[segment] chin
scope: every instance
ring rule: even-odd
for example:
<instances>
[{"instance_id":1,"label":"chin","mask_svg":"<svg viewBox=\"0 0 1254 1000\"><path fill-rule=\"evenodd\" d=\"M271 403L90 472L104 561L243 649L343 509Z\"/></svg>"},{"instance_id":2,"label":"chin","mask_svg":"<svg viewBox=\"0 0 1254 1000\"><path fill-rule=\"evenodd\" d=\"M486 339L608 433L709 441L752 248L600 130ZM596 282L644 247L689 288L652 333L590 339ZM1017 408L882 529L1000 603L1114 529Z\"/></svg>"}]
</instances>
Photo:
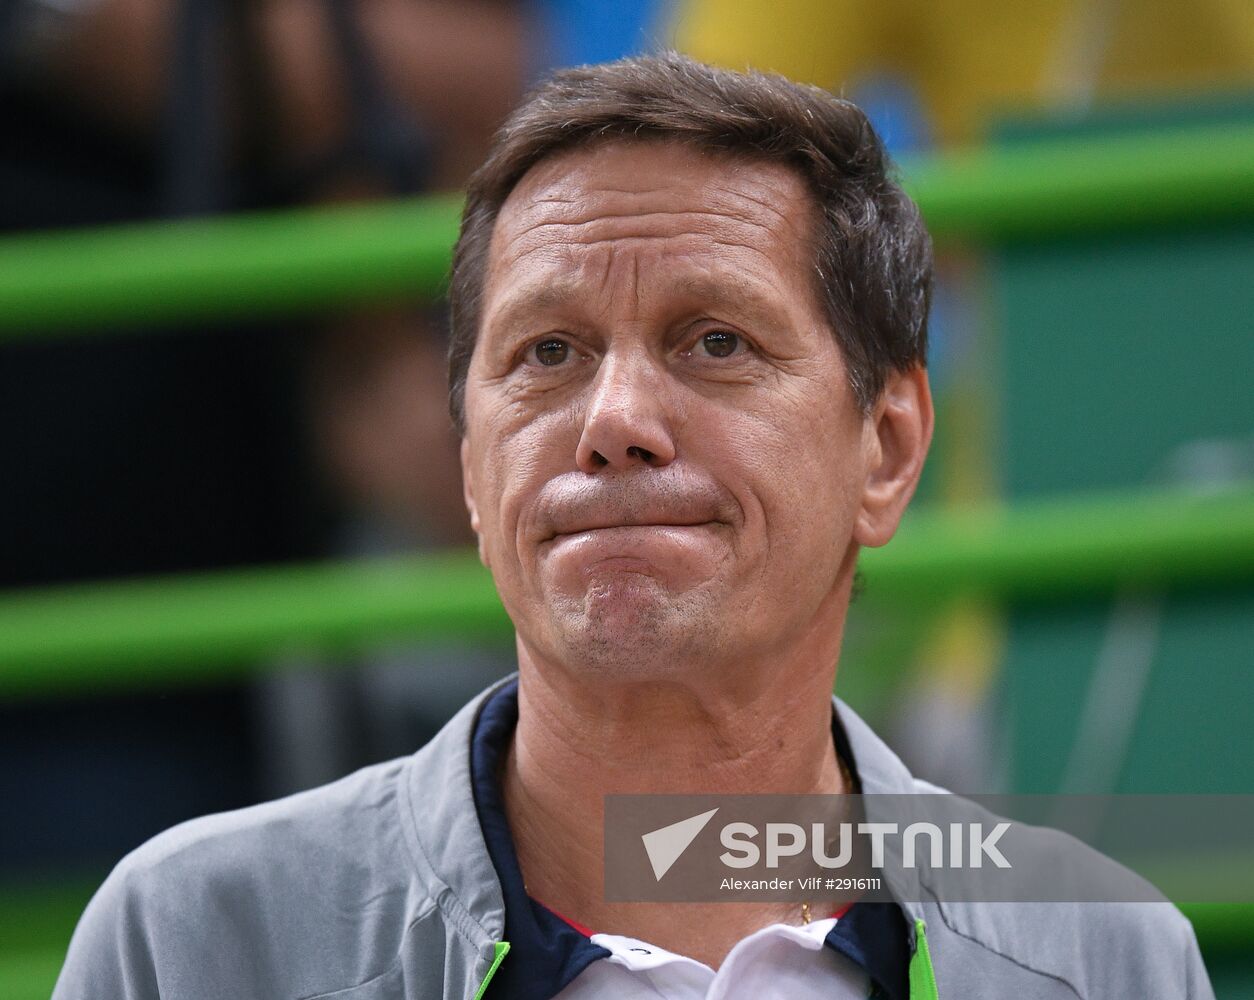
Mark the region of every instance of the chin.
<instances>
[{"instance_id":1,"label":"chin","mask_svg":"<svg viewBox=\"0 0 1254 1000\"><path fill-rule=\"evenodd\" d=\"M667 591L657 579L637 574L621 574L597 581L579 602L572 602L559 617L558 630L570 662L582 664L592 670L624 678L649 679L672 679L690 663L719 661L728 632L727 623L720 621L708 596L695 591L676 595Z\"/></svg>"}]
</instances>

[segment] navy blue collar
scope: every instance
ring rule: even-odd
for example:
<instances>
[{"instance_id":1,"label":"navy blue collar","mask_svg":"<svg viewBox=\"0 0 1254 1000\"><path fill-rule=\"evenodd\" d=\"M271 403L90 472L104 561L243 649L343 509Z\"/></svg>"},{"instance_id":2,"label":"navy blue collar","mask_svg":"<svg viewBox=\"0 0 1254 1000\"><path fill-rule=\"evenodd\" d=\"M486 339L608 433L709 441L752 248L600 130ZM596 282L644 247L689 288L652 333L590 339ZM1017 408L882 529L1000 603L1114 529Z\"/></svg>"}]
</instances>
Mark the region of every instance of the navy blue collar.
<instances>
[{"instance_id":1,"label":"navy blue collar","mask_svg":"<svg viewBox=\"0 0 1254 1000\"><path fill-rule=\"evenodd\" d=\"M502 800L500 776L518 716L517 680L497 690L482 707L472 736L471 771L474 799L487 848L500 880L505 906L505 939L511 943L511 956L502 963L491 983L491 995L498 1000L550 1000L578 976L592 962L610 955L608 950L592 943L589 938L526 894ZM881 995L893 1000L908 1000L908 966L910 954L905 916L894 903L858 903L842 916L824 942L866 970ZM842 726L833 714L833 741L857 783L856 765Z\"/></svg>"},{"instance_id":2,"label":"navy blue collar","mask_svg":"<svg viewBox=\"0 0 1254 1000\"><path fill-rule=\"evenodd\" d=\"M891 1000L909 1000L908 974L910 951L906 918L899 905L891 902L860 902L854 904L836 924L825 939L825 944L844 955L867 972L877 992L872 993L873 997L883 996Z\"/></svg>"},{"instance_id":3,"label":"navy blue collar","mask_svg":"<svg viewBox=\"0 0 1254 1000\"><path fill-rule=\"evenodd\" d=\"M591 962L612 954L527 896L502 800L500 776L518 717L516 680L494 693L482 707L472 738L471 775L475 802L486 845L501 884L505 908L505 940L510 942L510 954L497 971L491 983L491 996L497 1000L550 1000L583 971Z\"/></svg>"}]
</instances>

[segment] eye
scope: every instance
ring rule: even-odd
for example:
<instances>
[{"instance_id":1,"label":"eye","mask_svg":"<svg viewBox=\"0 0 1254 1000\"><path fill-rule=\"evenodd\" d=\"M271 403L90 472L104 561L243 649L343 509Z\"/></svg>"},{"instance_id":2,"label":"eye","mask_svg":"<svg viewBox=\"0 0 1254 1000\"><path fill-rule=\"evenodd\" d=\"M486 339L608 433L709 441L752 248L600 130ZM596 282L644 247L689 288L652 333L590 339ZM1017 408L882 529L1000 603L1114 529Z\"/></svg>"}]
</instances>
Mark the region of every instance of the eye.
<instances>
[{"instance_id":1,"label":"eye","mask_svg":"<svg viewBox=\"0 0 1254 1000\"><path fill-rule=\"evenodd\" d=\"M533 361L540 366L550 367L559 365L566 361L570 353L570 347L565 341L555 338L548 338L538 342L528 349L526 356L529 361Z\"/></svg>"},{"instance_id":2,"label":"eye","mask_svg":"<svg viewBox=\"0 0 1254 1000\"><path fill-rule=\"evenodd\" d=\"M741 338L736 334L726 331L718 330L704 334L698 342L698 348L708 356L720 358L728 357L735 353L741 347Z\"/></svg>"}]
</instances>

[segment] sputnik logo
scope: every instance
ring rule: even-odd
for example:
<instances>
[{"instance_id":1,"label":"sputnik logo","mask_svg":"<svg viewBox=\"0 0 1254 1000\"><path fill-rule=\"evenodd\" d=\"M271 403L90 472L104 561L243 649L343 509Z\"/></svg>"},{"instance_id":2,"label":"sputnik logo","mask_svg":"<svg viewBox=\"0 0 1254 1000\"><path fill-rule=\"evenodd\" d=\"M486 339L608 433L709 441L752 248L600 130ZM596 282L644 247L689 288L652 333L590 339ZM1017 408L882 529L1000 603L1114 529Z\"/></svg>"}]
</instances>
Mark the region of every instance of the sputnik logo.
<instances>
[{"instance_id":1,"label":"sputnik logo","mask_svg":"<svg viewBox=\"0 0 1254 1000\"><path fill-rule=\"evenodd\" d=\"M718 810L716 808L642 835L642 840L658 883L707 824Z\"/></svg>"}]
</instances>

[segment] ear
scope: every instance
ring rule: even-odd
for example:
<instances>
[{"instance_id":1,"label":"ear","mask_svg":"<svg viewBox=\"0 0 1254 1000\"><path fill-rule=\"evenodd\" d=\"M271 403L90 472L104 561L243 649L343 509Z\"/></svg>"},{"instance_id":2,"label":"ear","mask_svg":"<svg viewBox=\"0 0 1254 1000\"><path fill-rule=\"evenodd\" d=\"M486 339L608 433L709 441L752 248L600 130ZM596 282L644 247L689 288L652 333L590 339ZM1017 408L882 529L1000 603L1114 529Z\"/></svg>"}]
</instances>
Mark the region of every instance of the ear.
<instances>
[{"instance_id":1,"label":"ear","mask_svg":"<svg viewBox=\"0 0 1254 1000\"><path fill-rule=\"evenodd\" d=\"M864 440L869 458L861 508L855 523L854 538L861 546L882 546L892 538L917 485L932 437L934 418L933 407L926 369L917 367L904 372L891 373L884 390L864 425Z\"/></svg>"},{"instance_id":2,"label":"ear","mask_svg":"<svg viewBox=\"0 0 1254 1000\"><path fill-rule=\"evenodd\" d=\"M479 557L484 566L490 568L485 548L480 519L474 494L474 481L468 440L463 436L460 446L460 457L463 481L463 497L470 519L470 525L477 538Z\"/></svg>"}]
</instances>

